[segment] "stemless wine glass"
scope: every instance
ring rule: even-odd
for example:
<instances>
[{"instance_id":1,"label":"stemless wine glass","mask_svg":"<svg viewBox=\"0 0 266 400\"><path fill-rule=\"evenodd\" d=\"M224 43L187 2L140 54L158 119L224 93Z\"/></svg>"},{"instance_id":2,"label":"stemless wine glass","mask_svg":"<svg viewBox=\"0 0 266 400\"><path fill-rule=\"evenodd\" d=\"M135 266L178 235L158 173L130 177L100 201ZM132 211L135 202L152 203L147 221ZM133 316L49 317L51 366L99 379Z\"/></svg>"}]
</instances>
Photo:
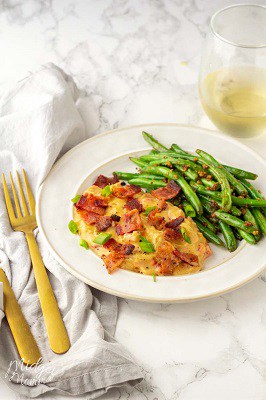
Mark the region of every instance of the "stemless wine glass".
<instances>
[{"instance_id":1,"label":"stemless wine glass","mask_svg":"<svg viewBox=\"0 0 266 400\"><path fill-rule=\"evenodd\" d=\"M209 32L206 39L202 58L199 82L199 89L201 101L206 114L219 129L227 133L240 137L248 137L266 132L266 7L261 5L239 4L222 9L215 14L211 20Z\"/></svg>"}]
</instances>

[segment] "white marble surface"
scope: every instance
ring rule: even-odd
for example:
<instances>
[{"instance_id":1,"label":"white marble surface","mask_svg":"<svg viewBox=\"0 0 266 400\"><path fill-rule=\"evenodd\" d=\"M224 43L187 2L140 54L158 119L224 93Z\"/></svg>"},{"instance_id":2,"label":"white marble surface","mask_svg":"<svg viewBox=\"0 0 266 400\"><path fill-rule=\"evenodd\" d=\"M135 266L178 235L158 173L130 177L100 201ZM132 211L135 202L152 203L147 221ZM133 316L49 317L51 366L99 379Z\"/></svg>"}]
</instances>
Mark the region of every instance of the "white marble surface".
<instances>
[{"instance_id":1,"label":"white marble surface","mask_svg":"<svg viewBox=\"0 0 266 400\"><path fill-rule=\"evenodd\" d=\"M21 76L36 65L50 61L54 62L73 75L80 88L90 97L81 104L87 113L88 134L93 134L116 127L149 122L175 122L212 127L202 110L198 97L197 80L202 41L211 13L232 2L225 0L110 0L3 0L0 4L0 40L1 64L0 85ZM264 400L266 395L266 274L235 292L210 300L187 304L167 305L158 305L119 300L120 309L116 337L122 343L132 352L143 368L145 381L130 393L120 390L113 390L103 399L156 400L222 400ZM265 136L244 142L266 157L266 141ZM22 399L10 391L4 383L0 383L0 399Z\"/></svg>"}]
</instances>

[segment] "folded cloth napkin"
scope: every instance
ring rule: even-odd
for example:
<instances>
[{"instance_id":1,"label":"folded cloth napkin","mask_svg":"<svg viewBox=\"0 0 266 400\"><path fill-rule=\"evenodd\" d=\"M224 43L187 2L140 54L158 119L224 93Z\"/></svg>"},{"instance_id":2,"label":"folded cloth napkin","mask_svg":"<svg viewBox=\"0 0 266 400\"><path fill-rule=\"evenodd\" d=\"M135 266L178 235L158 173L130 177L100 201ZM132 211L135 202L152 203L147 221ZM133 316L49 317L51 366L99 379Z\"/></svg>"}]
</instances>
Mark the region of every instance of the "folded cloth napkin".
<instances>
[{"instance_id":1,"label":"folded cloth napkin","mask_svg":"<svg viewBox=\"0 0 266 400\"><path fill-rule=\"evenodd\" d=\"M4 319L4 313L3 309L4 311L3 298L3 285L1 281L0 283L0 326L1 328L1 324L3 317ZM1 259L0 262L1 264ZM1 253L0 255L1 257Z\"/></svg>"},{"instance_id":2,"label":"folded cloth napkin","mask_svg":"<svg viewBox=\"0 0 266 400\"><path fill-rule=\"evenodd\" d=\"M113 339L117 314L117 301L115 297L93 289L78 280L61 267L52 257L43 244L42 238L37 233L37 241L55 293L71 342L71 349L65 355L56 355L50 350L40 306L27 246L23 233L13 231L10 226L3 197L2 185L0 191L0 247L8 257L11 268L6 264L5 271L42 354L43 362L34 368L24 368L20 362L11 334L4 319L0 333L0 375L12 389L27 397L35 397L46 392L76 395L87 393L86 399L96 398L112 387L123 386L132 387L142 379L141 371L127 351ZM49 64L34 72L0 95L0 160L1 172L7 174L11 171L25 169L35 193L38 186L43 180L58 157L75 145L86 138L84 122L77 108L79 93L72 79L53 64Z\"/></svg>"}]
</instances>

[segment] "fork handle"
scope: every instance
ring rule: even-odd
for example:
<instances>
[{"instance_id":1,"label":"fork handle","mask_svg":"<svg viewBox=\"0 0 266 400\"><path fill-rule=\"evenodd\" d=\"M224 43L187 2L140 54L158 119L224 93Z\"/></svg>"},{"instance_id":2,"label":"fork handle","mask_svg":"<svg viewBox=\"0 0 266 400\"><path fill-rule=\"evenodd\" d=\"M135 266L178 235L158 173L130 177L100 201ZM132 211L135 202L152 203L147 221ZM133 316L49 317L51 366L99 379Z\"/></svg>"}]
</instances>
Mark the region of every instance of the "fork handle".
<instances>
[{"instance_id":1,"label":"fork handle","mask_svg":"<svg viewBox=\"0 0 266 400\"><path fill-rule=\"evenodd\" d=\"M26 237L29 249L33 267L35 279L45 323L49 341L51 349L56 353L61 354L66 352L70 347L70 343L66 329L58 307L58 305L45 268L34 236L33 232L26 233Z\"/></svg>"},{"instance_id":2,"label":"fork handle","mask_svg":"<svg viewBox=\"0 0 266 400\"><path fill-rule=\"evenodd\" d=\"M37 364L41 358L41 354L38 347L36 342L31 332L28 324L23 314L12 289L6 276L3 270L0 268L0 280L3 284L4 298L4 309L7 320L15 342L20 356L24 363L30 365Z\"/></svg>"}]
</instances>

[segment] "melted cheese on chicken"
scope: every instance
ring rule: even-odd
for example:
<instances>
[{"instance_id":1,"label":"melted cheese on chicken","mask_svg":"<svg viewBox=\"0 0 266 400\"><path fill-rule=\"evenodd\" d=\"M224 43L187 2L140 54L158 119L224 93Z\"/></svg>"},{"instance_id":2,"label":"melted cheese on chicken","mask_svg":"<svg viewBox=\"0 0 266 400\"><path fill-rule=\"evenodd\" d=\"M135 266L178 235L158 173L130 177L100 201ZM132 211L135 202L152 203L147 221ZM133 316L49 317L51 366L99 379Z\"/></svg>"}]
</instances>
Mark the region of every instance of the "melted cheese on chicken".
<instances>
[{"instance_id":1,"label":"melted cheese on chicken","mask_svg":"<svg viewBox=\"0 0 266 400\"><path fill-rule=\"evenodd\" d=\"M154 260L156 253L160 245L165 242L164 234L164 230L158 230L148 222L148 216L142 212L140 215L143 226L142 231L135 231L121 235L116 234L115 224L105 230L106 233L111 234L113 239L122 244L133 244L135 247L133 253L127 256L119 268L143 274L151 275L154 274L159 275ZM159 213L167 222L181 216L185 219L180 225L185 228L186 232L190 239L191 243L186 242L183 238L172 243L176 249L183 253L189 253L197 256L199 262L197 266L193 266L183 262L174 268L173 275L183 275L197 272L202 269L204 260L212 253L206 240L199 231L195 223L190 217L186 218L182 210L168 201L166 208ZM74 220L78 227L79 236L87 242L90 249L96 253L99 257L107 256L110 252L103 245L99 245L94 242L95 237L100 233L96 229L95 225L90 225L83 220L74 207ZM124 207L128 199L117 198L111 195L108 198L109 202L104 215L109 216L115 214L121 217L127 211ZM134 195L134 198L138 199L145 211L149 207L160 206L160 201L149 193L142 192ZM143 236L154 245L155 252L149 253L144 253L139 246L139 235ZM102 189L93 185L86 190L83 194L92 194L96 196L101 196ZM110 187L120 186L120 183L116 183Z\"/></svg>"}]
</instances>

